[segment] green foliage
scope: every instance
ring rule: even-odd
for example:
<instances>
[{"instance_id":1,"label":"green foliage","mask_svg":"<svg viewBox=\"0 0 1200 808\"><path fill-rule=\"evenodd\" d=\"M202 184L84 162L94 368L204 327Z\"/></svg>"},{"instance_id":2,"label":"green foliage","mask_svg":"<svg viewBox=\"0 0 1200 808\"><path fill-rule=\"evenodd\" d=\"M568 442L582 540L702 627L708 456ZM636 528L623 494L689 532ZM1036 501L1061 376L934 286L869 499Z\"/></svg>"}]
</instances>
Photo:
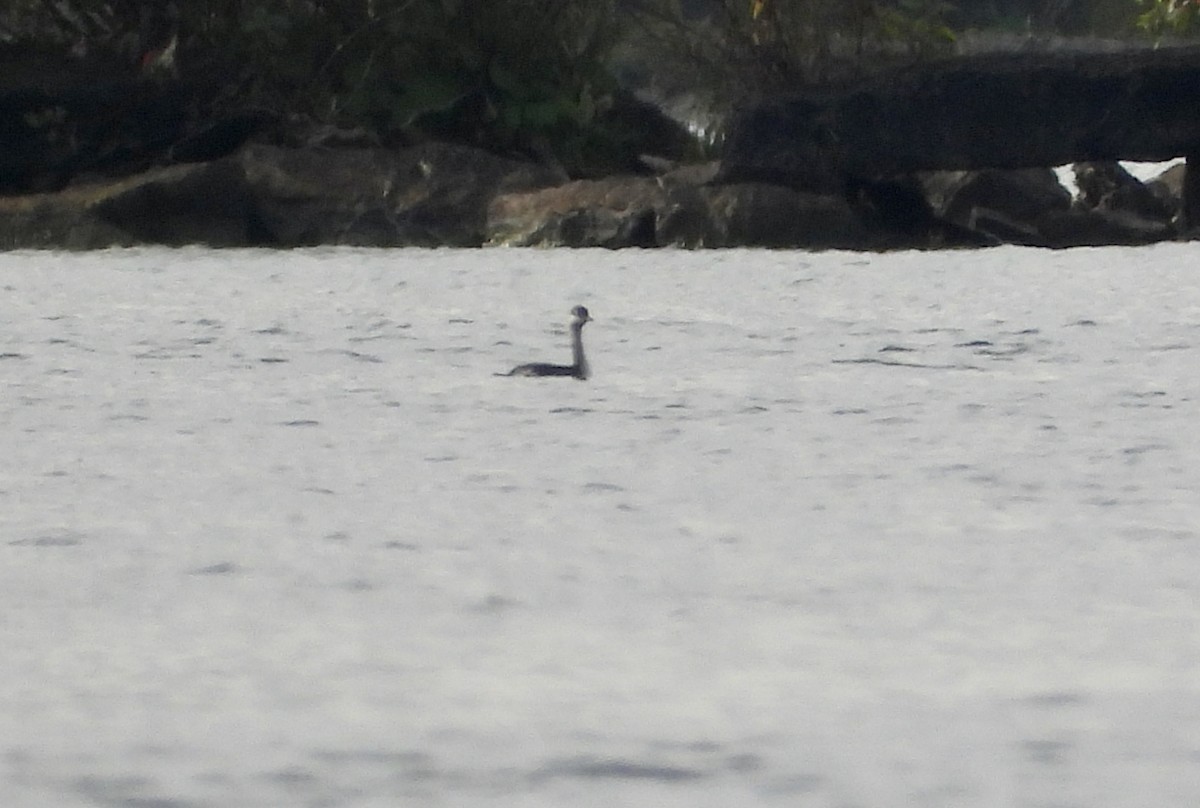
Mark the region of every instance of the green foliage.
<instances>
[{"instance_id":1,"label":"green foliage","mask_svg":"<svg viewBox=\"0 0 1200 808\"><path fill-rule=\"evenodd\" d=\"M1184 35L1193 31L1200 16L1200 3L1195 0L1138 0L1138 5L1145 10L1137 18L1137 28L1155 35L1174 34Z\"/></svg>"},{"instance_id":2,"label":"green foliage","mask_svg":"<svg viewBox=\"0 0 1200 808\"><path fill-rule=\"evenodd\" d=\"M572 174L595 173L600 165L625 165L638 150L644 122L623 113L609 67L611 52L621 35L637 27L654 71L674 58L695 91L724 86L729 98L794 82L823 79L883 61L879 56L914 58L937 50L952 41L942 0L707 0L710 14L686 16L680 0L9 0L0 11L0 41L34 40L93 57L103 52L135 73L148 54L169 44L173 61L154 61L158 71L208 88L215 108L267 110L283 117L373 130L386 142L407 142L424 137L452 139L502 151L554 155Z\"/></svg>"},{"instance_id":3,"label":"green foliage","mask_svg":"<svg viewBox=\"0 0 1200 808\"><path fill-rule=\"evenodd\" d=\"M891 44L900 45L910 53L922 56L932 55L945 50L955 42L955 34L946 22L946 17L954 9L950 3L939 0L899 0L893 5L876 4L879 21L876 36L877 45L884 46Z\"/></svg>"},{"instance_id":4,"label":"green foliage","mask_svg":"<svg viewBox=\"0 0 1200 808\"><path fill-rule=\"evenodd\" d=\"M500 150L528 150L552 144L567 165L583 159L589 140L606 136L594 125L616 89L604 63L617 34L614 0L188 0L184 2L119 0L10 0L17 4L0 15L0 39L7 27L76 49L83 43L89 51L126 49L125 57L132 66L144 51L162 43L147 41L147 28L157 28L159 41L177 35L176 73L183 79L223 84L222 102L232 107L256 107L319 121L374 129L386 140L405 140L429 135L473 142Z\"/></svg>"},{"instance_id":5,"label":"green foliage","mask_svg":"<svg viewBox=\"0 0 1200 808\"><path fill-rule=\"evenodd\" d=\"M598 133L590 131L597 111L614 87L603 62L615 37L611 0L377 0L373 2L277 3L288 8L269 9L269 0L262 0L252 8L261 15L257 24L223 33L239 44L248 69L248 93L268 105L347 125L368 125L386 138L434 136L475 143L499 150L529 151L550 146L570 169L585 158L579 142Z\"/></svg>"}]
</instances>

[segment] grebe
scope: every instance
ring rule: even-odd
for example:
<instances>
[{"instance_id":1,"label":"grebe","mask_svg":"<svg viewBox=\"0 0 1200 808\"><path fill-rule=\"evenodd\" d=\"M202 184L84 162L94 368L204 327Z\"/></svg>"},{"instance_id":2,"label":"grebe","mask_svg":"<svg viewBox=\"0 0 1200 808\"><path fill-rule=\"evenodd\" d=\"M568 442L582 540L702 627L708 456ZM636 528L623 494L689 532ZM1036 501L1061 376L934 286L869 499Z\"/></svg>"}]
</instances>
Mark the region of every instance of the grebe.
<instances>
[{"instance_id":1,"label":"grebe","mask_svg":"<svg viewBox=\"0 0 1200 808\"><path fill-rule=\"evenodd\" d=\"M494 374L502 376L564 376L585 380L590 376L590 369L584 353L581 336L583 325L592 320L586 307L577 305L571 311L573 318L570 324L572 339L572 349L573 363L569 365L559 365L544 363L534 363L519 365L506 374Z\"/></svg>"}]
</instances>

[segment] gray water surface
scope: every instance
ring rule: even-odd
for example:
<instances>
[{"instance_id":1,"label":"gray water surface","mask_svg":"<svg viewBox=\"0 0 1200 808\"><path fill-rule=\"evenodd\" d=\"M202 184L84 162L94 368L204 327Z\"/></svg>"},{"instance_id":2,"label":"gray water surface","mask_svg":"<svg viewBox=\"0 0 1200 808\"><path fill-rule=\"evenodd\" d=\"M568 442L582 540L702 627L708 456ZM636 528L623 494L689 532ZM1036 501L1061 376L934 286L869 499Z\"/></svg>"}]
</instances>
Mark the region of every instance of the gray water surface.
<instances>
[{"instance_id":1,"label":"gray water surface","mask_svg":"<svg viewBox=\"0 0 1200 808\"><path fill-rule=\"evenodd\" d=\"M731 251L136 251L0 254L0 374L0 804L7 806L816 806L1014 806L1072 808L1193 804L1200 796L1200 514L1199 247L1165 245L1141 249L864 254ZM596 318L585 330L593 380L494 377L523 361L568 361L567 311L582 302Z\"/></svg>"}]
</instances>

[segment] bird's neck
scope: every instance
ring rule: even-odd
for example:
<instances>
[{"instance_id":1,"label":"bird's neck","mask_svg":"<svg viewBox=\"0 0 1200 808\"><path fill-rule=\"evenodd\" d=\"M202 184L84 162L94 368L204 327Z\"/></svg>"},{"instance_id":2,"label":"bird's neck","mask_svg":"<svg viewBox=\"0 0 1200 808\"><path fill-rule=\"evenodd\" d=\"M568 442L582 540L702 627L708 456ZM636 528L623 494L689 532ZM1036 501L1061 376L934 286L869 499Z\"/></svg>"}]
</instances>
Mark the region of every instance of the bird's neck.
<instances>
[{"instance_id":1,"label":"bird's neck","mask_svg":"<svg viewBox=\"0 0 1200 808\"><path fill-rule=\"evenodd\" d=\"M573 365L582 376L586 378L590 371L584 352L581 335L583 323L575 323L571 325L572 335L572 345Z\"/></svg>"}]
</instances>

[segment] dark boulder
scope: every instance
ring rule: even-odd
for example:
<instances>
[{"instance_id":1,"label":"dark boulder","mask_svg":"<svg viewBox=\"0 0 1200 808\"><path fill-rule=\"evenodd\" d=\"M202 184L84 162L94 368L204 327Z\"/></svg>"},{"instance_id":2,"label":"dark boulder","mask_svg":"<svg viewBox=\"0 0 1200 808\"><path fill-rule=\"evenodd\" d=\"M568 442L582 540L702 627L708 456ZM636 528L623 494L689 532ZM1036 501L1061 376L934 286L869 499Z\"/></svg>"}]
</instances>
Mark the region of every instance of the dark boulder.
<instances>
[{"instance_id":1,"label":"dark boulder","mask_svg":"<svg viewBox=\"0 0 1200 808\"><path fill-rule=\"evenodd\" d=\"M96 188L102 193L88 209L98 220L122 233L132 242L178 246L200 244L217 247L259 245L267 240L255 214L255 203L244 180L244 172L235 157L217 161L157 169L135 178Z\"/></svg>"},{"instance_id":2,"label":"dark boulder","mask_svg":"<svg viewBox=\"0 0 1200 808\"><path fill-rule=\"evenodd\" d=\"M1046 213L1053 211L1067 211L1071 205L1071 195L1060 183L1055 172L1049 169L1028 169L1002 170L989 169L977 171L953 171L921 173L920 181L935 214L940 220L977 235L976 242L984 244L1014 243L1047 247L1039 231L1039 222Z\"/></svg>"},{"instance_id":3,"label":"dark boulder","mask_svg":"<svg viewBox=\"0 0 1200 808\"><path fill-rule=\"evenodd\" d=\"M1034 222L1046 211L1068 209L1072 201L1071 193L1063 187L1054 171L1047 168L999 170L992 169L957 173L957 179L944 194L943 205L938 213L945 218L962 223L968 220L974 210L985 209L995 210L1019 221Z\"/></svg>"},{"instance_id":4,"label":"dark boulder","mask_svg":"<svg viewBox=\"0 0 1200 808\"><path fill-rule=\"evenodd\" d=\"M764 183L740 183L728 185L715 185L704 189L704 196L716 231L711 246L817 249L882 249L921 246L904 235L885 229L872 229L843 196L807 193Z\"/></svg>"},{"instance_id":5,"label":"dark boulder","mask_svg":"<svg viewBox=\"0 0 1200 808\"><path fill-rule=\"evenodd\" d=\"M1157 198L1170 213L1173 220L1177 219L1181 212L1181 203L1187 172L1187 165L1181 162L1171 166L1157 176L1145 183L1146 188Z\"/></svg>"},{"instance_id":6,"label":"dark boulder","mask_svg":"<svg viewBox=\"0 0 1200 808\"><path fill-rule=\"evenodd\" d=\"M1133 245L1150 244L1174 238L1177 234L1176 229L1170 222L1150 219L1127 211L1117 210L1086 210L1075 208L1067 211L1052 211L1043 216L1038 223L1039 245L1054 247Z\"/></svg>"},{"instance_id":7,"label":"dark boulder","mask_svg":"<svg viewBox=\"0 0 1200 808\"><path fill-rule=\"evenodd\" d=\"M1127 171L1116 161L1077 163L1072 167L1079 190L1078 205L1087 210L1123 211L1152 220L1168 221L1173 214L1170 205Z\"/></svg>"}]
</instances>

